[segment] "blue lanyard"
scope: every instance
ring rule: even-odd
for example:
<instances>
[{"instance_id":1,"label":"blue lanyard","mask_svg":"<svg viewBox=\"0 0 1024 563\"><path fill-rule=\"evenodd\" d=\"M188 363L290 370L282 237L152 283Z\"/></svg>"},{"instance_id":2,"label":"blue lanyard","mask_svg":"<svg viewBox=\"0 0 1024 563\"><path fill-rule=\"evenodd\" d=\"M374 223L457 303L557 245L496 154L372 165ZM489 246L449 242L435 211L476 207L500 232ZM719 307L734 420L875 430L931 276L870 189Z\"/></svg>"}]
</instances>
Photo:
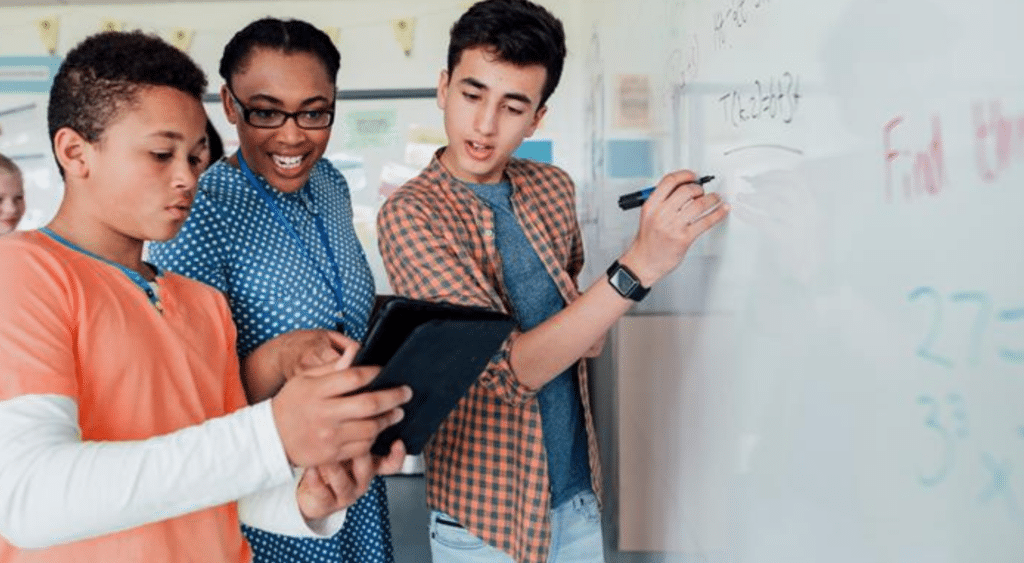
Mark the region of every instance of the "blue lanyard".
<instances>
[{"instance_id":1,"label":"blue lanyard","mask_svg":"<svg viewBox=\"0 0 1024 563\"><path fill-rule=\"evenodd\" d=\"M331 270L330 272L325 272L306 243L293 225L283 213L267 185L259 180L246 163L241 150L236 153L241 171L249 183L268 206L276 221L285 229L326 284L334 294L337 308L336 315L340 320L346 334L351 334L346 322L344 299L344 282L340 275L340 268L329 241L327 231L321 215L318 210L314 212L314 218L318 234L325 251ZM315 210L315 200L311 190L307 190L307 196Z\"/></svg>"},{"instance_id":2,"label":"blue lanyard","mask_svg":"<svg viewBox=\"0 0 1024 563\"><path fill-rule=\"evenodd\" d=\"M61 244L71 249L119 269L123 273L138 287L146 294L151 304L156 308L158 312L163 313L163 308L158 295L154 289L152 284L147 280L138 272L115 262L109 260L78 246L57 234L47 227L43 227L38 230ZM158 277L163 276L163 272L156 266L150 265L155 271Z\"/></svg>"}]
</instances>

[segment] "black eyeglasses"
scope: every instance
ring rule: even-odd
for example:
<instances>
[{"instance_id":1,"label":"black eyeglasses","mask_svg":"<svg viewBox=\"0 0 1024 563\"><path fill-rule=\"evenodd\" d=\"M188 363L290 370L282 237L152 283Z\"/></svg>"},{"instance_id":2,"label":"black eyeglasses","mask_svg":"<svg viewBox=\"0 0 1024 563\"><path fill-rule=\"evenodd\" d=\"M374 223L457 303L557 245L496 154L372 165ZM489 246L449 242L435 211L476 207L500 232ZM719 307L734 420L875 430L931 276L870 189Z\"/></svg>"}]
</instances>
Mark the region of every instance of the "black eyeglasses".
<instances>
[{"instance_id":1,"label":"black eyeglasses","mask_svg":"<svg viewBox=\"0 0 1024 563\"><path fill-rule=\"evenodd\" d=\"M297 126L303 129L325 129L332 126L334 119L334 107L333 102L329 109L304 110L297 112L287 112L275 109L254 108L246 107L238 98L230 88L227 88L234 102L241 111L244 121L255 128L271 129L283 126L289 117L294 119Z\"/></svg>"}]
</instances>

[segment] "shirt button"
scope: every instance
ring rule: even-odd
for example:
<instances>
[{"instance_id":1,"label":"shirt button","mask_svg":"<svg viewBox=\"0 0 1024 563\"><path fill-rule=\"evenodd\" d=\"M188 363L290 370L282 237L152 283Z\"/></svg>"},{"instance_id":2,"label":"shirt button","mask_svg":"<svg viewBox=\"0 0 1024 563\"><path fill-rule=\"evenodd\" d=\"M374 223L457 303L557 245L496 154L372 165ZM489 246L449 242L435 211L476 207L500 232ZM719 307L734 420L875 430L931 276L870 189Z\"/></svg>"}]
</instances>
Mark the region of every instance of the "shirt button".
<instances>
[{"instance_id":1,"label":"shirt button","mask_svg":"<svg viewBox=\"0 0 1024 563\"><path fill-rule=\"evenodd\" d=\"M484 231L484 235L488 237L494 236L493 235L493 230L489 229L487 229Z\"/></svg>"}]
</instances>

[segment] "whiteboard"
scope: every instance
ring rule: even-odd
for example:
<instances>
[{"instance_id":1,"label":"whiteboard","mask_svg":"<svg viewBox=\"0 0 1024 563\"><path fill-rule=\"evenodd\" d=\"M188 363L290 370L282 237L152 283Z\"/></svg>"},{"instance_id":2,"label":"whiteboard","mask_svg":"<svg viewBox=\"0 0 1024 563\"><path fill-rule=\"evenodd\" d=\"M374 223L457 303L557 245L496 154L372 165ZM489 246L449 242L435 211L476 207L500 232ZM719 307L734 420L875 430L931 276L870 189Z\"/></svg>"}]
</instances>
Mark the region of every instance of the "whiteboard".
<instances>
[{"instance_id":1,"label":"whiteboard","mask_svg":"<svg viewBox=\"0 0 1024 563\"><path fill-rule=\"evenodd\" d=\"M618 399L618 548L622 551L679 551L701 561L784 562L1019 562L1024 552L1024 356L1024 225L1024 67L1019 60L1024 50L1024 3L1014 0L665 0L640 3L608 0L596 7L582 64L591 88L586 106L591 179L582 189L600 202L612 202L627 186L605 174L600 154L610 138L652 138L658 147L658 168L688 167L719 178L709 186L734 205L729 221L695 245L685 263L620 325L614 350ZM655 122L644 130L617 127L610 119L618 74L650 75ZM636 218L601 203L587 232L592 260L606 264L632 235Z\"/></svg>"}]
</instances>

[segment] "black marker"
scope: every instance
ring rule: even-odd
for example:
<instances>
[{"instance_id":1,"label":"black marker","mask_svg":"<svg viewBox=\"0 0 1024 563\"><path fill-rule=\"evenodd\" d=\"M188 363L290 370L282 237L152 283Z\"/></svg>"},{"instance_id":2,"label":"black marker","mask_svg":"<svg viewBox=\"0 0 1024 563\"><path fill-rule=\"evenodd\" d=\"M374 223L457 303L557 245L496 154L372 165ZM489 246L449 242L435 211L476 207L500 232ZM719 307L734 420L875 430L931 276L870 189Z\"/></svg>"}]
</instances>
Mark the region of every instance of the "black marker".
<instances>
[{"instance_id":1,"label":"black marker","mask_svg":"<svg viewBox=\"0 0 1024 563\"><path fill-rule=\"evenodd\" d=\"M653 186L646 189L620 196L618 204L621 209L626 210L641 206L655 189ZM716 177L712 175L708 175L699 178L689 183L700 185L704 185Z\"/></svg>"}]
</instances>

